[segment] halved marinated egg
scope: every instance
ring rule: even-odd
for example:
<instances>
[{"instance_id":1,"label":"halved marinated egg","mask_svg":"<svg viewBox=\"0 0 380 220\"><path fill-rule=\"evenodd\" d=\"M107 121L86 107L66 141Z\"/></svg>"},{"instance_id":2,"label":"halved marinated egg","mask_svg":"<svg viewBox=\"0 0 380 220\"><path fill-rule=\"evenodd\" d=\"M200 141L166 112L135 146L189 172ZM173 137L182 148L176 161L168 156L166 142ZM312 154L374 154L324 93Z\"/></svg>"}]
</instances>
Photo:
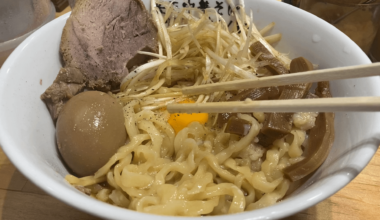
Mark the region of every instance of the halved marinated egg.
<instances>
[{"instance_id":1,"label":"halved marinated egg","mask_svg":"<svg viewBox=\"0 0 380 220\"><path fill-rule=\"evenodd\" d=\"M58 149L61 154L63 159L70 169L78 176L85 176L92 175L107 162L112 155L116 153L117 149L125 144L127 137L126 130L124 124L124 116L122 106L115 98L105 93L97 91L88 91L79 94L70 99L63 108L58 118L56 126L56 133Z\"/></svg>"}]
</instances>

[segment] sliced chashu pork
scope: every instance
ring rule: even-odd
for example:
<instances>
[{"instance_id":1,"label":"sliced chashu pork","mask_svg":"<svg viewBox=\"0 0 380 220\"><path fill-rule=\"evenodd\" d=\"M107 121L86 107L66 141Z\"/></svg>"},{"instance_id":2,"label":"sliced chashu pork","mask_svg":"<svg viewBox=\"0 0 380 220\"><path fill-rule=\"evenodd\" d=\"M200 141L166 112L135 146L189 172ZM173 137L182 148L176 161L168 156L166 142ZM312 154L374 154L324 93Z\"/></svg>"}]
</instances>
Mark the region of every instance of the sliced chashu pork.
<instances>
[{"instance_id":1,"label":"sliced chashu pork","mask_svg":"<svg viewBox=\"0 0 380 220\"><path fill-rule=\"evenodd\" d=\"M65 102L73 96L85 89L107 91L118 89L121 81L129 72L128 68L144 63L148 58L141 55L136 55L137 51L141 50L146 51L155 51L157 46L157 30L152 20L143 3L139 0L78 0L71 15L67 21L62 34L60 50L64 63L64 67L60 71L54 83L41 95L41 99L45 102L54 120L58 117L59 113Z\"/></svg>"}]
</instances>

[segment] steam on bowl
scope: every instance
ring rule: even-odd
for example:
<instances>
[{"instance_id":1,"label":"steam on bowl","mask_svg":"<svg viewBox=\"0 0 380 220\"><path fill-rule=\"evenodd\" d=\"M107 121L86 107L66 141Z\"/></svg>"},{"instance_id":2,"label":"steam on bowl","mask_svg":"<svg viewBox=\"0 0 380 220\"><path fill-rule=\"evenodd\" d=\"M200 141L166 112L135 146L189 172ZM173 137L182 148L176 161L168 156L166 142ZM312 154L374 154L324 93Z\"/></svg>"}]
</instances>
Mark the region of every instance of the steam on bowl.
<instances>
[{"instance_id":1,"label":"steam on bowl","mask_svg":"<svg viewBox=\"0 0 380 220\"><path fill-rule=\"evenodd\" d=\"M45 104L41 101L39 97L53 81L62 65L59 54L59 48L62 30L70 14L66 14L41 28L25 40L11 55L0 71L0 143L4 151L9 158L22 173L37 185L50 194L68 204L86 212L108 219L181 219L177 217L157 216L137 212L113 206L93 199L80 192L66 182L64 178L68 172L60 159L55 141L55 128ZM359 113L337 113L335 122L336 138L332 149L326 161L306 182L287 198L273 206L261 209L228 216L206 217L218 219L276 219L288 216L314 205L332 195L351 181L367 164L375 153L380 142L378 138L380 133L380 113ZM286 4L275 1L264 0L246 1L246 9L251 9L257 26L262 28L272 21L276 23L273 33L282 33L283 39L276 45L276 49L284 53L288 53L291 58L302 56L310 60L321 68L328 68L370 63L367 57L355 43L342 33L324 21L308 13ZM375 77L361 79L332 81L331 85L333 96L337 97L354 96L380 96L380 77ZM143 0L145 4L149 10L149 0ZM228 11L224 15L228 20ZM177 6L183 6L181 1ZM316 43L315 38L321 39ZM208 7L215 7L213 3Z\"/></svg>"}]
</instances>

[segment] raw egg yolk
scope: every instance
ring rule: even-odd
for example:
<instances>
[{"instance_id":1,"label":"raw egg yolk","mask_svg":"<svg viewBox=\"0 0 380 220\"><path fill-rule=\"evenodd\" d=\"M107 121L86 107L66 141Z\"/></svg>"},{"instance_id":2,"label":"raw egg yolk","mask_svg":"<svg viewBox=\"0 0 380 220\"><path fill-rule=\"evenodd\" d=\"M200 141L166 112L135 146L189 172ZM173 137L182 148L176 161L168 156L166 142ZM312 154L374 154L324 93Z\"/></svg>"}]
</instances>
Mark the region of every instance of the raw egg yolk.
<instances>
[{"instance_id":1,"label":"raw egg yolk","mask_svg":"<svg viewBox=\"0 0 380 220\"><path fill-rule=\"evenodd\" d=\"M206 123L208 119L208 114L206 113L193 113L189 114L185 113L174 113L172 114L171 114L169 120L168 118L168 122L172 127L176 133L177 133L186 127L193 122L198 122L202 124L202 125ZM184 101L178 103L196 103L192 100L186 100Z\"/></svg>"}]
</instances>

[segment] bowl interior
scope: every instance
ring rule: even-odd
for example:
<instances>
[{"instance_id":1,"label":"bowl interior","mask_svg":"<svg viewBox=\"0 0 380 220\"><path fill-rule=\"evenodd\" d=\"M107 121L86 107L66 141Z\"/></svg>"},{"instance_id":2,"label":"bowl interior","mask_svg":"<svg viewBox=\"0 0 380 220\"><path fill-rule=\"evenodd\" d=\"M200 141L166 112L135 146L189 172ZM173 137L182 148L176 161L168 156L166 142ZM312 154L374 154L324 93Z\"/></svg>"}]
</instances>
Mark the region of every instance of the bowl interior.
<instances>
[{"instance_id":1,"label":"bowl interior","mask_svg":"<svg viewBox=\"0 0 380 220\"><path fill-rule=\"evenodd\" d=\"M102 203L82 194L64 181L64 176L68 173L59 158L55 142L55 128L46 107L39 97L54 80L61 66L59 55L59 44L62 30L69 15L67 14L44 26L33 34L14 51L0 71L0 142L5 153L20 171L41 188L61 200L84 211L109 219L123 219L127 215L131 219L140 219L153 218L153 216L124 209ZM316 204L342 188L362 170L374 154L379 145L380 121L380 113L347 113L336 113L336 140L327 160L310 179L299 188L292 196L273 206L259 210L237 214L234 218L241 219L256 219L269 218L276 219L287 216ZM365 54L347 37L332 26L314 16L289 5L275 1L261 0L245 1L246 9L252 9L256 25L261 28L273 21L277 23L271 33L283 33L283 39L275 46L280 52L287 53L293 58L303 55L321 68L326 68L371 63ZM334 96L380 96L380 77L375 77L351 80L340 80L332 82L332 92ZM228 6L223 1L223 11L223 16L228 16ZM191 1L179 1L178 6L183 7ZM154 216L154 219L166 219L175 217ZM209 218L227 219L232 216L208 217ZM211 2L207 7L217 7L217 2ZM201 1L193 6L202 7L201 3L206 1ZM144 0L148 10L150 0Z\"/></svg>"}]
</instances>

